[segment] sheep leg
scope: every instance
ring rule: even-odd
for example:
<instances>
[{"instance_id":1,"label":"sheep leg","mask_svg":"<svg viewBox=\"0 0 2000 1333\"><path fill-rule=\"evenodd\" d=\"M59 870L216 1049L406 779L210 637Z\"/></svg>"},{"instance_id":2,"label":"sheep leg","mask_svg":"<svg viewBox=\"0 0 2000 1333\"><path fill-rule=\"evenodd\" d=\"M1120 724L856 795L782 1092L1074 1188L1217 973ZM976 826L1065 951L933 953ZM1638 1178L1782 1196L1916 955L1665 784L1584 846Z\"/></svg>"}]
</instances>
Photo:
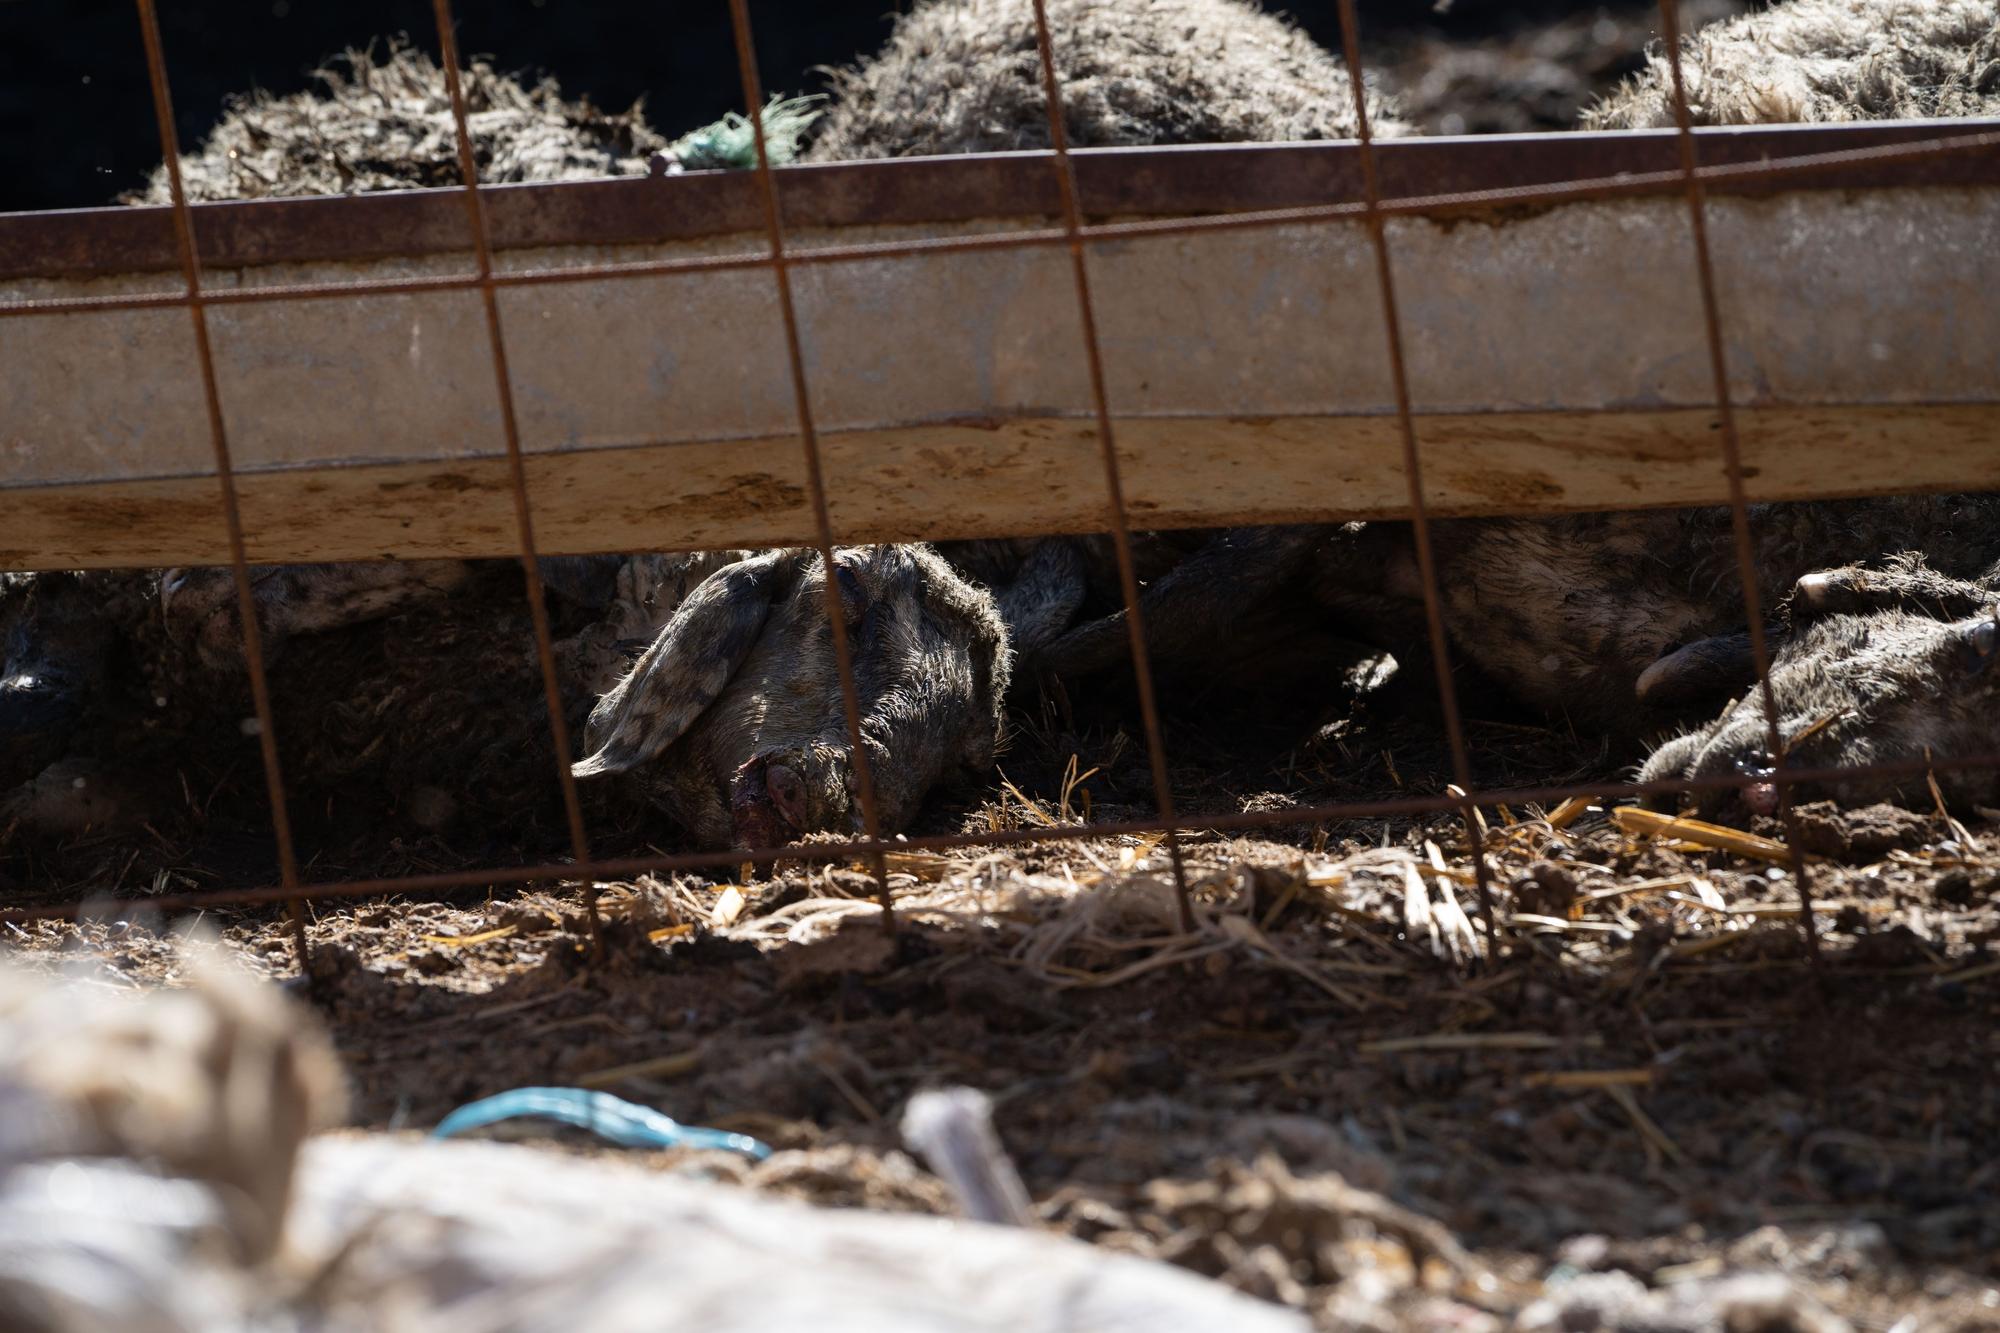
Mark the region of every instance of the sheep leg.
<instances>
[{"instance_id":1,"label":"sheep leg","mask_svg":"<svg viewBox=\"0 0 2000 1333\"><path fill-rule=\"evenodd\" d=\"M1237 529L1225 531L1143 589L1140 600L1148 651L1155 662L1199 660L1212 656L1217 643L1237 633L1256 606L1302 572L1323 530L1312 526ZM1079 676L1114 669L1128 659L1130 645L1126 611L1122 610L1069 631L1050 645L1035 664L1060 676Z\"/></svg>"},{"instance_id":2,"label":"sheep leg","mask_svg":"<svg viewBox=\"0 0 2000 1333\"><path fill-rule=\"evenodd\" d=\"M1827 615L1860 613L1888 609L1920 611L1942 621L1960 620L1992 608L2000 598L2000 566L1977 581L1950 578L1930 568L1919 556L1892 561L1888 568L1874 569L1857 564L1808 574L1797 581L1788 609L1795 623L1804 623Z\"/></svg>"},{"instance_id":3,"label":"sheep leg","mask_svg":"<svg viewBox=\"0 0 2000 1333\"><path fill-rule=\"evenodd\" d=\"M251 571L252 589L266 659L275 659L289 637L362 623L438 600L467 581L471 568L461 560L269 566ZM222 673L239 667L242 631L233 572L227 567L167 570L160 582L161 610L170 638L194 651L204 668Z\"/></svg>"},{"instance_id":4,"label":"sheep leg","mask_svg":"<svg viewBox=\"0 0 2000 1333\"><path fill-rule=\"evenodd\" d=\"M1639 674L1635 687L1636 701L1647 706L1678 708L1735 695L1757 678L1751 638L1747 630L1696 640L1660 657ZM1766 636L1775 637L1780 631L1774 626Z\"/></svg>"}]
</instances>

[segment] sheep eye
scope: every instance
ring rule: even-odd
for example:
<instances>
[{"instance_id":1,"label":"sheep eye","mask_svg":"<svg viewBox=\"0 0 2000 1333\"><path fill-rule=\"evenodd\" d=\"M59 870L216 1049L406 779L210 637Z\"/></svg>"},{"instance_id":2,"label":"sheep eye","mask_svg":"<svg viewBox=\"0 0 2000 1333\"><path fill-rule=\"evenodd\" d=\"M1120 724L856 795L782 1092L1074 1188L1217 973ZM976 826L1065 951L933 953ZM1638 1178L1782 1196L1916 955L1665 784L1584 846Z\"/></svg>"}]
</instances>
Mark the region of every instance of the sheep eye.
<instances>
[{"instance_id":1,"label":"sheep eye","mask_svg":"<svg viewBox=\"0 0 2000 1333\"><path fill-rule=\"evenodd\" d=\"M846 563L837 563L836 568L836 578L844 620L851 628L861 620L867 609L868 599L858 577Z\"/></svg>"},{"instance_id":2,"label":"sheep eye","mask_svg":"<svg viewBox=\"0 0 2000 1333\"><path fill-rule=\"evenodd\" d=\"M1991 665L2000 646L2000 620L1990 618L1979 622L1962 633L1960 645L1960 660L1969 675L1982 673Z\"/></svg>"}]
</instances>

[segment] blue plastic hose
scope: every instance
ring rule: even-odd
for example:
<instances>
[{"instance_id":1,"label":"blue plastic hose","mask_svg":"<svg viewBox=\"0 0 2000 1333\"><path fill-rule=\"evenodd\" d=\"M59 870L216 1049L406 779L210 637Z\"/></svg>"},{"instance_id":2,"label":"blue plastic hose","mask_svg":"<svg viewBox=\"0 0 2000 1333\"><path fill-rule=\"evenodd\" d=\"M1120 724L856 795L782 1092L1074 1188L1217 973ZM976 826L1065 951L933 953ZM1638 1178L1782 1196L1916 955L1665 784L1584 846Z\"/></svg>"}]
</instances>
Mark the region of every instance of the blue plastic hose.
<instances>
[{"instance_id":1,"label":"blue plastic hose","mask_svg":"<svg viewBox=\"0 0 2000 1333\"><path fill-rule=\"evenodd\" d=\"M605 1093L577 1088L531 1087L514 1089L467 1104L447 1115L433 1131L433 1137L448 1138L473 1129L516 1118L531 1117L551 1120L583 1129L622 1146L733 1151L759 1161L771 1155L769 1146L749 1136L702 1127L683 1125L658 1111Z\"/></svg>"}]
</instances>

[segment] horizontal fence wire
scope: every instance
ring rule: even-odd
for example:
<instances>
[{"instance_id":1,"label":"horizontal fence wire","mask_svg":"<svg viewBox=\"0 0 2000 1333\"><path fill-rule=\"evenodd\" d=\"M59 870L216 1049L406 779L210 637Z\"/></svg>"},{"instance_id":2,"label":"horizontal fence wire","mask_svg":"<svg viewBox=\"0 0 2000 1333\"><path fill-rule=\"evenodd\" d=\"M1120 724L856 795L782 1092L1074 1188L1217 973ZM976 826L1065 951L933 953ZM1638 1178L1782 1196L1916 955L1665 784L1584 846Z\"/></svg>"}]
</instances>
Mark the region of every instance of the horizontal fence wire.
<instances>
[{"instance_id":1,"label":"horizontal fence wire","mask_svg":"<svg viewBox=\"0 0 2000 1333\"><path fill-rule=\"evenodd\" d=\"M744 0L729 0L736 51L756 139L767 248L764 253L500 271L494 264L461 91L449 0L433 0L452 102L476 272L466 275L206 291L181 174L154 0L137 0L171 190L184 287L180 292L0 303L0 316L175 307L190 310L204 385L279 858L278 885L0 910L0 922L287 904L303 967L307 942L302 907L305 902L545 882L582 883L594 935L598 880L758 865L862 862L875 873L886 925L894 924L888 856L1157 835L1170 851L1184 925L1192 920L1182 840L1290 826L1457 813L1464 822L1492 959L1498 957L1482 807L1546 804L1583 797L1607 802L1776 785L1809 946L1818 958L1809 881L1791 797L1798 786L1862 777L1927 777L1943 771L2000 768L2000 753L1813 769L1786 764L1770 682L1748 509L1705 217L1706 185L1786 182L1860 163L1901 161L2000 146L2000 133L1983 133L1745 163L1701 166L1685 95L1675 0L1663 0L1680 168L1539 185L1382 199L1364 94L1353 0L1342 0L1343 46L1358 118L1362 200L1186 218L1087 223L1064 128L1046 0L1033 0L1053 147L1046 154L1059 186L1063 226L1015 232L794 248L785 244L780 191L765 139L752 33ZM567 759L568 743L535 558L531 505L511 410L503 411L522 558L574 856L572 861L305 884L296 863L236 492L204 313L208 305L477 289L485 299L494 372L505 405L511 392L496 293L506 287L758 268L771 269L779 292L821 558L828 577L827 606L865 830L862 838L794 846L617 858L592 857ZM1435 564L1430 558L1420 442L1410 404L1387 223L1393 217L1655 195L1672 188L1686 196L1693 238L1737 557L1775 773L1638 782L1477 789L1453 685ZM1089 282L1087 249L1100 242L1330 222L1358 222L1368 227L1375 253L1437 686L1457 783L1448 793L1181 818L1173 802L1143 622ZM831 575L836 557L802 348L787 275L795 266L1032 247L1065 246L1071 255L1111 515L1158 818L884 839L876 813L851 652Z\"/></svg>"}]
</instances>

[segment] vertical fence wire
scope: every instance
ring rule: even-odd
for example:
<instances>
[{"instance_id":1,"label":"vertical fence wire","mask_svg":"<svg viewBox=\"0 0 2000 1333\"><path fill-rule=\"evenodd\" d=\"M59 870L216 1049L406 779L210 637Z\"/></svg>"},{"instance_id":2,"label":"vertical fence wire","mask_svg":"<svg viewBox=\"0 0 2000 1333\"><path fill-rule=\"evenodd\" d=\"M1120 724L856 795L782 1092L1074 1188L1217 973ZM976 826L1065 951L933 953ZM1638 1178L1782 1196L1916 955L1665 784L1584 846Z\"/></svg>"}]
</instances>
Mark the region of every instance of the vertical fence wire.
<instances>
[{"instance_id":1,"label":"vertical fence wire","mask_svg":"<svg viewBox=\"0 0 2000 1333\"><path fill-rule=\"evenodd\" d=\"M1469 753L1459 708L1433 552L1419 446L1414 422L1395 283L1384 214L1358 40L1358 22L1354 0L1338 0L1344 54L1357 123L1358 152L1364 190L1365 216L1375 260L1410 506L1413 541L1423 595L1427 632L1458 791L1466 797L1460 809L1473 859L1476 888L1489 965L1499 962L1497 930L1491 891L1491 871L1475 799Z\"/></svg>"},{"instance_id":2,"label":"vertical fence wire","mask_svg":"<svg viewBox=\"0 0 2000 1333\"><path fill-rule=\"evenodd\" d=\"M1659 0L1669 65L1681 169L1685 183L1692 242L1702 304L1705 339L1717 409L1742 598L1765 723L1774 786L1790 852L1790 867L1800 900L1802 926L1809 956L1816 966L1821 957L1810 884L1793 803L1791 785L1785 775L1786 756L1780 716L1772 686L1757 563L1748 510L1740 446L1721 324L1718 293L1707 228L1705 191L1697 171L1699 165L1685 83L1678 0Z\"/></svg>"},{"instance_id":3,"label":"vertical fence wire","mask_svg":"<svg viewBox=\"0 0 2000 1333\"><path fill-rule=\"evenodd\" d=\"M506 448L510 489L515 513L526 594L534 632L557 771L573 855L579 868L592 862L576 780L570 768L570 744L539 565L502 321L497 301L489 229L477 176L477 164L470 135L450 0L432 0L444 76L452 110L458 160L465 187L463 195L474 249ZM602 942L595 877L585 876L585 901L593 950Z\"/></svg>"},{"instance_id":4,"label":"vertical fence wire","mask_svg":"<svg viewBox=\"0 0 2000 1333\"><path fill-rule=\"evenodd\" d=\"M788 358L806 472L807 487L824 578L824 594L865 835L870 843L880 843L880 829L870 757L864 745L859 697L844 611L837 582L831 520L791 281L784 234L763 115L763 94L746 0L728 0L741 85L757 149L757 171L772 268L786 337ZM877 849L866 858L876 882L885 930L893 935L896 927L885 856Z\"/></svg>"},{"instance_id":5,"label":"vertical fence wire","mask_svg":"<svg viewBox=\"0 0 2000 1333\"><path fill-rule=\"evenodd\" d=\"M294 944L301 975L310 983L312 973L296 852L274 722L254 591L248 565L239 496L221 403L203 293L201 268L178 148L178 137L155 0L137 0L144 50L169 187L179 260L186 288L185 303L190 316L231 557L246 664L256 718L282 889L286 889Z\"/></svg>"},{"instance_id":6,"label":"vertical fence wire","mask_svg":"<svg viewBox=\"0 0 2000 1333\"><path fill-rule=\"evenodd\" d=\"M1173 871L1181 930L1193 930L1194 921L1141 607L1129 525L1090 286L1074 167L1070 152L1045 0L1033 0L1037 41L1053 155L1052 160L1060 196L1090 380L1115 553L1125 606L1138 700L1147 743L1157 811Z\"/></svg>"}]
</instances>

